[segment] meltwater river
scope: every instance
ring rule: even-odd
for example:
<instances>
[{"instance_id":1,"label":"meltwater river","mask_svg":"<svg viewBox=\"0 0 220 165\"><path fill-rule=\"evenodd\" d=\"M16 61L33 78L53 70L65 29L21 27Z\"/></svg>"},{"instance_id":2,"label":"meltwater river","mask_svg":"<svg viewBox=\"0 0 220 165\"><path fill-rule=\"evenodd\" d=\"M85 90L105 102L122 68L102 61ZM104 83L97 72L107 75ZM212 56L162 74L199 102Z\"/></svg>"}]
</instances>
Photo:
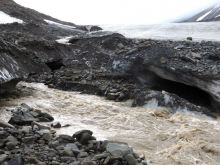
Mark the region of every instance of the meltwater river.
<instances>
[{"instance_id":1,"label":"meltwater river","mask_svg":"<svg viewBox=\"0 0 220 165\"><path fill-rule=\"evenodd\" d=\"M55 121L60 121L62 125L69 124L71 126L64 128L56 129L57 134L67 134L71 135L75 132L82 129L89 129L93 131L98 140L109 139L127 142L136 152L145 154L147 160L151 160L151 164L174 165L180 164L187 165L191 164L212 165L218 165L220 161L220 118L213 120L206 117L197 115L190 113L179 113L171 114L165 109L161 109L141 107L127 107L128 103L109 101L102 97L91 95L85 95L78 92L71 92L48 88L46 85L39 83L30 83L20 82L17 86L17 93L9 95L5 98L0 100L0 118L8 121L10 117L10 113L5 109L18 106L22 103L26 103L32 107L49 113L55 117Z\"/></svg>"}]
</instances>

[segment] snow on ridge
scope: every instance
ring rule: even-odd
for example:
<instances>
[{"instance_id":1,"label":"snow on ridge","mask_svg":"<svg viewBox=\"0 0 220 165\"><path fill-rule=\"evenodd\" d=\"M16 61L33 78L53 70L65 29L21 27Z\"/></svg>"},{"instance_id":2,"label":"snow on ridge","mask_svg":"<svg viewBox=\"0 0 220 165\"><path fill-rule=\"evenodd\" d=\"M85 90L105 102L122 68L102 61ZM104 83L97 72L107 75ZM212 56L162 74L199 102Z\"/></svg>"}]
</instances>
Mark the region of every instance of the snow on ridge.
<instances>
[{"instance_id":1,"label":"snow on ridge","mask_svg":"<svg viewBox=\"0 0 220 165\"><path fill-rule=\"evenodd\" d=\"M16 22L21 23L23 23L23 21L19 19L12 17L9 15L1 11L0 12L0 24L4 24Z\"/></svg>"},{"instance_id":2,"label":"snow on ridge","mask_svg":"<svg viewBox=\"0 0 220 165\"><path fill-rule=\"evenodd\" d=\"M212 10L208 12L207 13L197 19L197 22L202 20L208 15L212 12Z\"/></svg>"},{"instance_id":3,"label":"snow on ridge","mask_svg":"<svg viewBox=\"0 0 220 165\"><path fill-rule=\"evenodd\" d=\"M61 27L66 28L76 28L74 26L70 26L62 24L48 20L44 19L44 21L50 24L54 24Z\"/></svg>"}]
</instances>

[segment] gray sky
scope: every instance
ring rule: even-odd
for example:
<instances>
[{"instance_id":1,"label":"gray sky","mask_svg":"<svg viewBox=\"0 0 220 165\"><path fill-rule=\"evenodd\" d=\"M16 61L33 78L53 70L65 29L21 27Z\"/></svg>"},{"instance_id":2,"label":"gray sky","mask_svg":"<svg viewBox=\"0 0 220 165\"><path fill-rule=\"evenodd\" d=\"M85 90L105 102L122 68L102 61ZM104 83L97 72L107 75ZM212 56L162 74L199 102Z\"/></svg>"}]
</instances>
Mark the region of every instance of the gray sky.
<instances>
[{"instance_id":1,"label":"gray sky","mask_svg":"<svg viewBox=\"0 0 220 165\"><path fill-rule=\"evenodd\" d=\"M16 0L14 1L22 5L33 9L64 21L68 21L77 24L85 25L92 24L100 25L105 24L148 24L163 23L170 22L178 20L182 18L186 18L192 14L196 14L200 11L218 2L220 5L220 0Z\"/></svg>"}]
</instances>

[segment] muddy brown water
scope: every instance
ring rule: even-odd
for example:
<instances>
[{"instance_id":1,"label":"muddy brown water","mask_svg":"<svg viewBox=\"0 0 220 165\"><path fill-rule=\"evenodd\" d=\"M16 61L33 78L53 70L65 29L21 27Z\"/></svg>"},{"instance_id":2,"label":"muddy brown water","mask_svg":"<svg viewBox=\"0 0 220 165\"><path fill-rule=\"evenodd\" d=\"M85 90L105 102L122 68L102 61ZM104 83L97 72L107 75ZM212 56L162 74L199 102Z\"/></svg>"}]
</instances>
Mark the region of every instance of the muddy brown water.
<instances>
[{"instance_id":1,"label":"muddy brown water","mask_svg":"<svg viewBox=\"0 0 220 165\"><path fill-rule=\"evenodd\" d=\"M99 140L109 139L127 142L137 153L145 154L147 160L151 160L151 165L177 165L181 164L186 165L192 164L207 165L220 165L220 115L216 121L203 116L201 116L190 113L182 113L178 112L174 114L170 114L166 109L157 109L142 107L128 107L127 103L123 103L106 100L105 98L92 95L85 95L78 92L71 92L58 90L49 88L43 84L39 83L30 83L20 82L17 86L17 92L20 93L15 96L11 95L0 100L0 109L1 113L0 117L7 122L12 114L5 109L18 106L22 103L26 103L32 107L49 113L54 116L55 121L60 121L62 125L69 124L71 126L64 128L56 129L57 134L66 134L71 135L75 132L82 129L89 129L93 131L95 136Z\"/></svg>"}]
</instances>

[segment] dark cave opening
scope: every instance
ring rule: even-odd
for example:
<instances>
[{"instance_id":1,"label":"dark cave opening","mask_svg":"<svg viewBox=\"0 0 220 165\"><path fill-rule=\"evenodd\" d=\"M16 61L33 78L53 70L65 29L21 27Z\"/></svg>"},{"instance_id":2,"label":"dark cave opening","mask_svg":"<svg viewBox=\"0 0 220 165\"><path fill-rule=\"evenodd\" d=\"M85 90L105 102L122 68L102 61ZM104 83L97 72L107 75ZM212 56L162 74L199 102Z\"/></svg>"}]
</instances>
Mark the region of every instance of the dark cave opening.
<instances>
[{"instance_id":1,"label":"dark cave opening","mask_svg":"<svg viewBox=\"0 0 220 165\"><path fill-rule=\"evenodd\" d=\"M66 66L59 60L57 61L55 61L46 63L46 64L52 71L60 69L62 66Z\"/></svg>"},{"instance_id":2,"label":"dark cave opening","mask_svg":"<svg viewBox=\"0 0 220 165\"><path fill-rule=\"evenodd\" d=\"M187 85L182 83L172 81L164 79L158 77L157 80L157 84L150 87L150 89L158 91L165 91L171 93L173 93L195 105L207 108L213 111L214 111L214 109L211 104L211 96L206 92L196 87Z\"/></svg>"},{"instance_id":3,"label":"dark cave opening","mask_svg":"<svg viewBox=\"0 0 220 165\"><path fill-rule=\"evenodd\" d=\"M211 96L206 92L196 87L177 82L172 81L164 79L160 77L153 72L148 70L143 67L143 59L139 57L137 57L134 61L132 66L130 70L127 71L134 76L139 83L143 84L148 85L150 89L158 91L164 91L175 94L184 99L195 105L207 108L214 112L216 111L216 109L213 105L213 100Z\"/></svg>"}]
</instances>

